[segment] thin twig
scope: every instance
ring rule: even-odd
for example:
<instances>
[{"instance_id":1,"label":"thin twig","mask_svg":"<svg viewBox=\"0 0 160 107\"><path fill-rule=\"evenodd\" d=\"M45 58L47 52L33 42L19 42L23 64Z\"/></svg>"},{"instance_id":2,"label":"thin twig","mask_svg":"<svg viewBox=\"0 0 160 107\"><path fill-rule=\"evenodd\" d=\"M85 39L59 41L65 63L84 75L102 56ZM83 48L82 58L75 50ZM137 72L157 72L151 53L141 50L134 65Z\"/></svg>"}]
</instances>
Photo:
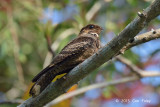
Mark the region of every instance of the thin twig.
<instances>
[{"instance_id":1,"label":"thin twig","mask_svg":"<svg viewBox=\"0 0 160 107\"><path fill-rule=\"evenodd\" d=\"M53 58L56 54L52 48L51 47L51 43L52 45L51 41L51 37L49 35L45 35L46 40L47 44L48 50L52 55Z\"/></svg>"},{"instance_id":2,"label":"thin twig","mask_svg":"<svg viewBox=\"0 0 160 107\"><path fill-rule=\"evenodd\" d=\"M136 74L139 75L137 76L141 78L146 77L159 76L160 76L160 72L152 71L146 71L139 68L135 65L129 60L124 57L120 56L117 56L116 59L123 63L129 68Z\"/></svg>"},{"instance_id":3,"label":"thin twig","mask_svg":"<svg viewBox=\"0 0 160 107\"><path fill-rule=\"evenodd\" d=\"M136 74L140 77L141 77L141 74L142 70L140 69L129 60L122 56L118 56L115 58L124 64L129 68Z\"/></svg>"},{"instance_id":4,"label":"thin twig","mask_svg":"<svg viewBox=\"0 0 160 107\"><path fill-rule=\"evenodd\" d=\"M55 42L51 45L50 45L52 50L57 50L61 41L72 34L77 33L74 31L76 30L71 28L69 29L68 29L64 31L60 34L56 40L57 41L53 41ZM51 53L50 55L50 52L48 52L45 59L43 66L44 67L48 66L52 60L53 57Z\"/></svg>"},{"instance_id":5,"label":"thin twig","mask_svg":"<svg viewBox=\"0 0 160 107\"><path fill-rule=\"evenodd\" d=\"M133 77L127 77L115 80L105 82L93 84L79 89L65 94L60 96L51 102L46 105L45 107L49 107L54 105L69 98L73 98L72 97L83 93L89 90L96 89L97 88L101 88L113 85L122 84L122 83L131 82L139 79L135 76L131 76Z\"/></svg>"},{"instance_id":6,"label":"thin twig","mask_svg":"<svg viewBox=\"0 0 160 107\"><path fill-rule=\"evenodd\" d=\"M19 59L19 52L20 46L19 48L20 45L19 44L18 35L17 35L15 27L13 26L14 24L12 19L14 19L10 17L12 17L12 14L8 14L9 19L8 20L9 25L12 38L14 42L13 49L14 58L16 65L17 72L18 76L18 79L21 84L21 85L26 83L24 83L24 78L23 71L21 63Z\"/></svg>"}]
</instances>

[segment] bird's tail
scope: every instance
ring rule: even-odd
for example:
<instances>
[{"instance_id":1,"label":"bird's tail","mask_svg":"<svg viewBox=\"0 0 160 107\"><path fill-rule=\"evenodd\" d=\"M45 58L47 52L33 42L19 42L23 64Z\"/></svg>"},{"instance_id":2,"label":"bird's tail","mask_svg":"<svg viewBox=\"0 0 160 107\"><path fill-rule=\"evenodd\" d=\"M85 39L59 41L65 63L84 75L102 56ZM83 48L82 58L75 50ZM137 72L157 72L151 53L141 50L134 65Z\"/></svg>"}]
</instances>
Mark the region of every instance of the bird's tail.
<instances>
[{"instance_id":1,"label":"bird's tail","mask_svg":"<svg viewBox=\"0 0 160 107\"><path fill-rule=\"evenodd\" d=\"M35 83L30 90L29 94L33 96L34 97L38 95L51 83L55 76L56 75L51 74L51 72L46 72L48 73L43 74Z\"/></svg>"}]
</instances>

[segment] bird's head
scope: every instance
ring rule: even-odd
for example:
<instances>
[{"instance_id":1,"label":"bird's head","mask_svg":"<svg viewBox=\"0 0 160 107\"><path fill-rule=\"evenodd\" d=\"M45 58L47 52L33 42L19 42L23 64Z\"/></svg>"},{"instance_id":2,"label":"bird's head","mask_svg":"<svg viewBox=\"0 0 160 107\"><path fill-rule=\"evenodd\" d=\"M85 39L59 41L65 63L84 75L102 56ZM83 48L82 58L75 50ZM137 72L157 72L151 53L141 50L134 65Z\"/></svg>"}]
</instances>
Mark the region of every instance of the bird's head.
<instances>
[{"instance_id":1,"label":"bird's head","mask_svg":"<svg viewBox=\"0 0 160 107\"><path fill-rule=\"evenodd\" d=\"M88 24L88 25L82 28L79 34L79 35L84 34L82 33L89 34L94 33L99 35L103 29L99 26L94 24Z\"/></svg>"}]
</instances>

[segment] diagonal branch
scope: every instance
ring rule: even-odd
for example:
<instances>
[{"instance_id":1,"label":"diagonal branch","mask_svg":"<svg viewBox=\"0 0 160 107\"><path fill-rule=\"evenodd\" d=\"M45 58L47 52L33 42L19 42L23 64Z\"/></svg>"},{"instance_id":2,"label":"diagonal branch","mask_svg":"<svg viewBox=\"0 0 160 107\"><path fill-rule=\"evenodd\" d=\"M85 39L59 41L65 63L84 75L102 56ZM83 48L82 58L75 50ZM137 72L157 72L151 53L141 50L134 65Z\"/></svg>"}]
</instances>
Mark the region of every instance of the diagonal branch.
<instances>
[{"instance_id":1,"label":"diagonal branch","mask_svg":"<svg viewBox=\"0 0 160 107\"><path fill-rule=\"evenodd\" d=\"M85 77L94 70L107 61L108 61L112 58L128 43L130 39L134 38L144 27L146 25L153 19L159 15L160 13L160 0L156 0L146 9L145 9L143 13L138 12L140 13L138 15L123 31L110 42L105 46L101 49L95 54L80 64L72 70L66 75L66 78L62 78L53 83L52 83L38 96L34 98L30 98L27 100L22 104L18 107L31 107L29 106L35 107L39 107L43 106L54 99L67 91L71 86L75 84L79 81Z\"/></svg>"},{"instance_id":2,"label":"diagonal branch","mask_svg":"<svg viewBox=\"0 0 160 107\"><path fill-rule=\"evenodd\" d=\"M112 80L111 82L109 81L102 83L95 84L84 87L79 89L72 92L67 93L60 96L51 102L46 105L46 107L49 107L54 105L62 101L72 97L83 93L89 90L97 88L102 88L110 85L114 85L122 83L124 83L134 81L139 79L137 78L140 77L140 78L147 77L160 76L160 72L150 71L149 72L145 71L144 71L133 64L132 65L131 61L121 56L117 56L116 59L123 63L127 66L136 74L137 74L138 77L132 77L128 77L116 80ZM160 38L160 29L156 29L158 30L153 30L149 32L136 36L135 38L138 38L131 43L127 43L129 44L127 45L129 48L125 48L124 51L128 49L135 46L149 41L152 40L159 38ZM103 84L105 85L102 85Z\"/></svg>"},{"instance_id":3,"label":"diagonal branch","mask_svg":"<svg viewBox=\"0 0 160 107\"><path fill-rule=\"evenodd\" d=\"M71 98L75 96L86 92L86 91L98 88L101 88L106 87L111 85L115 85L123 83L135 81L141 78L146 77L151 77L160 76L160 72L154 71L145 71L139 68L135 65L129 60L122 56L117 56L116 59L123 63L129 68L136 74L137 74L137 76L127 77L115 80L109 81L106 82L93 84L79 89L68 93L62 95L58 97L51 102L46 105L46 107L50 107L56 104L69 98Z\"/></svg>"}]
</instances>

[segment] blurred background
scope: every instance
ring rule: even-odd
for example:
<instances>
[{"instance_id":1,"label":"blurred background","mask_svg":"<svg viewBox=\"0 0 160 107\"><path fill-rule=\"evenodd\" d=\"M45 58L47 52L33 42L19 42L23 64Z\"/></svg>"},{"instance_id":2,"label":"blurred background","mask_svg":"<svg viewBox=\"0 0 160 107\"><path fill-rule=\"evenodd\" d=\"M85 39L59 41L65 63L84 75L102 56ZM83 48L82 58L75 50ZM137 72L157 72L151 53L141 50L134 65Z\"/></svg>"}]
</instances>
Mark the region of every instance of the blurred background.
<instances>
[{"instance_id":1,"label":"blurred background","mask_svg":"<svg viewBox=\"0 0 160 107\"><path fill-rule=\"evenodd\" d=\"M49 44L53 49L55 55L70 41L76 37L82 27L90 23L98 24L104 29L101 35L101 41L103 46L113 38L121 31L123 30L128 23L134 19L138 11L141 11L151 4L152 0L62 0L64 1L58 0L0 0L0 102L9 100L22 99L24 100L28 98L28 91L31 86L31 81L34 76L42 70L42 68L48 64L52 58L52 54L48 50ZM160 106L160 77L147 77L138 81L130 83L126 83L88 91L83 94L74 97L54 106L59 107L116 107L156 107ZM160 39L157 39L132 48L126 52L123 56L140 68L147 71L160 71ZM73 90L96 83L113 80L129 76L132 72L125 65L118 61L114 60L101 66L101 67L94 71L84 79L80 81L77 87L73 88ZM160 16L154 20L142 31L139 33L143 33L155 29L160 28ZM149 103L143 102L117 103L114 101L117 99L134 99L139 100L146 99L152 101ZM0 107L14 107L18 104L1 104Z\"/></svg>"}]
</instances>

